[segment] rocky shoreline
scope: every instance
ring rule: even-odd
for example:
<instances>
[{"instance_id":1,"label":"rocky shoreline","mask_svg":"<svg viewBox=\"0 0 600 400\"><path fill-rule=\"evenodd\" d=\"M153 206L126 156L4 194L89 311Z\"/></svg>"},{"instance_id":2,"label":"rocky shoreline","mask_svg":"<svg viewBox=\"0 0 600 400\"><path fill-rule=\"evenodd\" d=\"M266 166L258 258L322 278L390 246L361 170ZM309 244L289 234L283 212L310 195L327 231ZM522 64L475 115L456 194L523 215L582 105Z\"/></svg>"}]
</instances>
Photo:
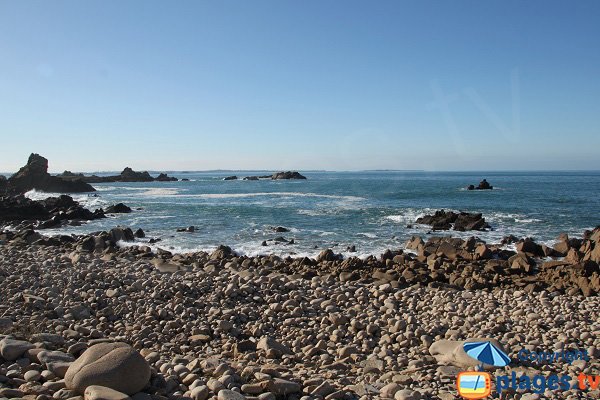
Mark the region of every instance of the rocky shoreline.
<instances>
[{"instance_id":1,"label":"rocky shoreline","mask_svg":"<svg viewBox=\"0 0 600 400\"><path fill-rule=\"evenodd\" d=\"M175 254L154 245L159 239L146 236L143 230L120 227L84 235L43 236L43 229L105 217L109 213L133 211L123 203L90 212L66 195L35 202L21 195L0 198L0 399L55 400L198 400L287 399L318 400L391 398L401 400L456 398L455 378L459 371L472 370L477 364L462 352L462 342L479 338L493 340L513 357L513 363L495 374L579 373L598 374L600 350L600 323L597 317L600 288L600 226L577 238L562 234L552 248L528 238L507 237L500 243L487 243L475 237L464 239L445 236L411 237L402 248L363 258L342 256L326 248L316 257L243 256L223 245L213 251ZM415 221L432 226L432 230L490 230L482 215L440 210ZM516 354L521 348L546 350L585 349L591 360L541 366L516 360ZM543 398L598 398L600 390L581 392L576 387L564 392L543 392ZM532 400L541 398L521 390L508 397ZM272 226L273 233L287 232L286 227ZM194 226L181 229L193 233Z\"/></svg>"},{"instance_id":2,"label":"rocky shoreline","mask_svg":"<svg viewBox=\"0 0 600 400\"><path fill-rule=\"evenodd\" d=\"M517 242L515 252L474 239L437 238L408 240L405 250L388 251L379 257L342 259L328 249L315 258L241 257L224 245L210 253L174 254L139 243L119 248L119 241L132 241L137 235L127 227L90 235L46 237L32 231L0 233L0 332L0 397L38 399L183 399L360 399L383 398L408 399L454 399L456 373L474 366L455 354L458 342L479 337L496 339L511 352L528 345L534 348L583 348L598 357L600 326L597 318L599 283L600 227L577 238L562 237L553 249L526 239ZM571 373L598 371L595 358L592 362L545 366L546 372ZM597 396L599 391L582 393L576 390L545 394L545 398ZM516 362L501 373L536 371L536 366ZM110 361L96 367L96 361L108 352ZM131 361L138 368L122 368ZM139 382L125 387L121 382ZM77 376L79 369L88 375Z\"/></svg>"}]
</instances>

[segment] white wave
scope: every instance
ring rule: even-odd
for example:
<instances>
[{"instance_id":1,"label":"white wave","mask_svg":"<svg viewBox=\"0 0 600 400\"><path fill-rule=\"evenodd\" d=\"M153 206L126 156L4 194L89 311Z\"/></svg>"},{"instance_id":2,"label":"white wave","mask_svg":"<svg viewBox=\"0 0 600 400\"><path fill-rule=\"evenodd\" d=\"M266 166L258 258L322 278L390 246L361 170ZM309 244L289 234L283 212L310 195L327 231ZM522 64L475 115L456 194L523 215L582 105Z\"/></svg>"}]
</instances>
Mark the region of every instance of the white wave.
<instances>
[{"instance_id":1,"label":"white wave","mask_svg":"<svg viewBox=\"0 0 600 400\"><path fill-rule=\"evenodd\" d=\"M156 197L170 197L178 195L180 191L180 189L174 188L148 188L148 189L141 193L139 194L143 196Z\"/></svg>"},{"instance_id":2,"label":"white wave","mask_svg":"<svg viewBox=\"0 0 600 400\"><path fill-rule=\"evenodd\" d=\"M361 232L356 235L358 235L373 239L377 238L377 235L372 233Z\"/></svg>"},{"instance_id":3,"label":"white wave","mask_svg":"<svg viewBox=\"0 0 600 400\"><path fill-rule=\"evenodd\" d=\"M332 195L312 193L288 192L257 192L255 193L221 193L180 195L184 197L193 197L211 199L234 198L259 197L266 196L293 197L308 197L319 198L336 199L352 201L361 201L366 199L358 196L352 196Z\"/></svg>"},{"instance_id":4,"label":"white wave","mask_svg":"<svg viewBox=\"0 0 600 400\"><path fill-rule=\"evenodd\" d=\"M82 206L91 210L94 210L98 208L102 208L109 204L109 203L99 196L90 196L87 194L68 194L70 196ZM61 193L45 192L32 189L24 194L24 196L32 200L38 201L46 199L50 197L57 197L63 194Z\"/></svg>"}]
</instances>

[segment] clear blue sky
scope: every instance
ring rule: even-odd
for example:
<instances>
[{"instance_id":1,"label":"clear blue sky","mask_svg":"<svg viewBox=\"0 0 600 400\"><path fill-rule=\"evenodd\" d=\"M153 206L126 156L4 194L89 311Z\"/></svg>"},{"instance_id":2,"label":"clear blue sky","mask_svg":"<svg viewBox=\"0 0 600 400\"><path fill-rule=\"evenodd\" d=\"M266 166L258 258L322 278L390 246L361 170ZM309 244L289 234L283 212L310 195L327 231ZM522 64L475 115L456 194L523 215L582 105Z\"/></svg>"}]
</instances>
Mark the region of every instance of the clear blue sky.
<instances>
[{"instance_id":1,"label":"clear blue sky","mask_svg":"<svg viewBox=\"0 0 600 400\"><path fill-rule=\"evenodd\" d=\"M0 171L15 171L33 151L49 157L51 171L119 170L127 165L139 169L323 169L346 170L382 168L444 170L547 169L600 169L600 1L274 1L54 1L0 0Z\"/></svg>"}]
</instances>

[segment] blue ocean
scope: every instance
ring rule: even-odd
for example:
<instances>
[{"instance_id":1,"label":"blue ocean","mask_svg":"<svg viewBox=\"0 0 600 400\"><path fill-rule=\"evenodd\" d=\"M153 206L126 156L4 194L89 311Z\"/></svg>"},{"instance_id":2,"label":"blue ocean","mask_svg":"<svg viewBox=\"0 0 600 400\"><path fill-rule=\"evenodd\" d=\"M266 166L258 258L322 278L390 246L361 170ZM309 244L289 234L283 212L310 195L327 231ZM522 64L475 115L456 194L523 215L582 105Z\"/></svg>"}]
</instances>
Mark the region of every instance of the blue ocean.
<instances>
[{"instance_id":1,"label":"blue ocean","mask_svg":"<svg viewBox=\"0 0 600 400\"><path fill-rule=\"evenodd\" d=\"M94 184L99 196L75 195L76 199L92 209L122 202L135 209L131 214L120 214L79 226L45 231L49 234L62 233L85 233L109 229L117 225L144 229L148 238L161 238L157 246L177 252L214 249L220 244L230 245L236 252L249 255L266 254L314 256L322 249L329 248L345 255L378 255L386 249L402 248L405 241L413 235L449 235L463 237L474 235L489 242L499 242L505 235L528 236L545 243L552 243L560 232L580 236L584 230L600 225L600 172L408 172L386 171L360 172L302 172L308 180L223 181L223 177L230 175L246 176L264 174L265 171L229 171L225 172L169 172L169 174L189 181L170 182ZM481 212L493 229L486 232L429 232L429 227L415 224L416 218L439 209ZM469 191L465 189L469 184L478 184L485 177L495 188L490 191ZM30 198L42 198L48 194L29 191ZM189 226L195 226L195 232L175 232ZM293 244L273 241L277 237L293 240ZM270 228L280 226L289 232L277 233ZM356 253L348 253L348 246L355 246Z\"/></svg>"}]
</instances>

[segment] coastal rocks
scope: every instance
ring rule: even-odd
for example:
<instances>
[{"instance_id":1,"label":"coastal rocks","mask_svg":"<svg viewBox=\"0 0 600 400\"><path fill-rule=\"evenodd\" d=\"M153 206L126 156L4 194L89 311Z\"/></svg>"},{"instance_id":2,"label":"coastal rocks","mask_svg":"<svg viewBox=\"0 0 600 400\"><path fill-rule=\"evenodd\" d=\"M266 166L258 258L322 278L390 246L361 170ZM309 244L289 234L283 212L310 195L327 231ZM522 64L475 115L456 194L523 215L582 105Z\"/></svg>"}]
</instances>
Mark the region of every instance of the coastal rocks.
<instances>
[{"instance_id":1,"label":"coastal rocks","mask_svg":"<svg viewBox=\"0 0 600 400\"><path fill-rule=\"evenodd\" d=\"M35 201L21 195L14 196L0 197L0 222L20 222L22 226L32 225L38 229L50 228L60 226L73 221L85 221L105 218L104 211L99 209L93 212L81 206L69 196L63 195L56 197L50 197L43 200ZM20 229L17 225L16 229Z\"/></svg>"},{"instance_id":2,"label":"coastal rocks","mask_svg":"<svg viewBox=\"0 0 600 400\"><path fill-rule=\"evenodd\" d=\"M483 179L479 184L477 187L473 185L470 185L466 188L469 190L492 190L493 188L487 181L486 179Z\"/></svg>"},{"instance_id":3,"label":"coastal rocks","mask_svg":"<svg viewBox=\"0 0 600 400\"><path fill-rule=\"evenodd\" d=\"M0 195L6 192L7 188L7 179L4 175L0 175Z\"/></svg>"},{"instance_id":4,"label":"coastal rocks","mask_svg":"<svg viewBox=\"0 0 600 400\"><path fill-rule=\"evenodd\" d=\"M122 203L117 203L119 204L112 205L106 208L105 213L111 214L116 213L129 213L132 211L131 208L126 205Z\"/></svg>"},{"instance_id":5,"label":"coastal rocks","mask_svg":"<svg viewBox=\"0 0 600 400\"><path fill-rule=\"evenodd\" d=\"M235 176L229 176L222 179L225 181L234 180L238 180L238 177L234 175Z\"/></svg>"},{"instance_id":6,"label":"coastal rocks","mask_svg":"<svg viewBox=\"0 0 600 400\"><path fill-rule=\"evenodd\" d=\"M245 181L257 181L261 179L282 180L306 180L307 178L296 171L286 171L284 172L276 172L271 175L253 176L247 176L242 179ZM239 178L236 176L230 176L232 177L227 177L222 180L235 180Z\"/></svg>"},{"instance_id":7,"label":"coastal rocks","mask_svg":"<svg viewBox=\"0 0 600 400\"><path fill-rule=\"evenodd\" d=\"M113 343L99 343L88 348L69 368L65 376L66 387L83 394L87 387L94 385L104 386L129 395L136 393L143 389L149 381L151 373L149 364L138 352L125 343L117 342Z\"/></svg>"},{"instance_id":8,"label":"coastal rocks","mask_svg":"<svg viewBox=\"0 0 600 400\"><path fill-rule=\"evenodd\" d=\"M161 182L178 181L178 179L174 177L169 177L167 174L161 173L155 178L150 175L147 171L140 172L136 171L129 167L126 167L119 175L105 176L99 176L95 175L87 176L83 174L75 174L69 171L65 171L59 177L66 181L79 180L89 183L100 183L123 182L151 182L156 181Z\"/></svg>"},{"instance_id":9,"label":"coastal rocks","mask_svg":"<svg viewBox=\"0 0 600 400\"><path fill-rule=\"evenodd\" d=\"M6 184L6 192L14 194L21 194L33 189L48 192L68 193L95 192L94 188L80 179L65 180L57 176L53 176L48 173L48 160L38 154L32 153L29 157L27 164L23 167L15 174L9 178Z\"/></svg>"},{"instance_id":10,"label":"coastal rocks","mask_svg":"<svg viewBox=\"0 0 600 400\"><path fill-rule=\"evenodd\" d=\"M296 171L288 171L284 172L278 172L273 174L271 178L271 179L275 180L288 179L307 179L307 178Z\"/></svg>"},{"instance_id":11,"label":"coastal rocks","mask_svg":"<svg viewBox=\"0 0 600 400\"><path fill-rule=\"evenodd\" d=\"M487 224L481 213L470 213L462 212L456 213L452 211L439 210L432 215L426 215L417 219L416 223L428 225L432 226L433 230L446 230L453 229L458 231L481 230L485 230L490 228L489 224Z\"/></svg>"},{"instance_id":12,"label":"coastal rocks","mask_svg":"<svg viewBox=\"0 0 600 400\"><path fill-rule=\"evenodd\" d=\"M332 249L327 249L320 252L316 259L318 261L316 262L329 261L333 261L340 260L343 258L341 254L335 254Z\"/></svg>"},{"instance_id":13,"label":"coastal rocks","mask_svg":"<svg viewBox=\"0 0 600 400\"><path fill-rule=\"evenodd\" d=\"M165 173L161 173L153 180L160 182L167 182L178 181L178 179L174 177L170 177L166 174Z\"/></svg>"}]
</instances>

